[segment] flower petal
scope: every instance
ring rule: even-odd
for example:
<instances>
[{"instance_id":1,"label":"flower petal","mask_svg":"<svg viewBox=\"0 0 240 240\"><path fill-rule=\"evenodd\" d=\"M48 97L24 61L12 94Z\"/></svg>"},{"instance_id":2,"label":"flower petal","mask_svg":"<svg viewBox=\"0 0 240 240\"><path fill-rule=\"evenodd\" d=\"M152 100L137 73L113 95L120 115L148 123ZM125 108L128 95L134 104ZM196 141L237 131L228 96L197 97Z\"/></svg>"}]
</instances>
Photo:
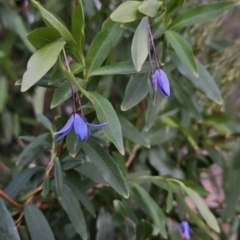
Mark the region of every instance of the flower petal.
<instances>
[{"instance_id":1,"label":"flower petal","mask_svg":"<svg viewBox=\"0 0 240 240\"><path fill-rule=\"evenodd\" d=\"M87 123L87 125L88 125L95 128L99 129L103 127L109 123L107 122L99 124L93 124Z\"/></svg>"},{"instance_id":2,"label":"flower petal","mask_svg":"<svg viewBox=\"0 0 240 240\"><path fill-rule=\"evenodd\" d=\"M155 78L156 76L158 86L165 97L169 97L170 95L170 86L169 81L165 73L162 69L157 69L155 72Z\"/></svg>"},{"instance_id":3,"label":"flower petal","mask_svg":"<svg viewBox=\"0 0 240 240\"><path fill-rule=\"evenodd\" d=\"M73 114L71 117L67 122L63 128L58 131L54 133L54 135L63 134L61 133L69 132L71 130L74 119L74 118Z\"/></svg>"},{"instance_id":4,"label":"flower petal","mask_svg":"<svg viewBox=\"0 0 240 240\"><path fill-rule=\"evenodd\" d=\"M157 82L156 77L154 73L151 73L150 78L151 84L154 92L158 91L157 90Z\"/></svg>"},{"instance_id":5,"label":"flower petal","mask_svg":"<svg viewBox=\"0 0 240 240\"><path fill-rule=\"evenodd\" d=\"M69 130L58 136L59 137L55 140L58 141L62 139L64 137L70 132L71 128Z\"/></svg>"},{"instance_id":6,"label":"flower petal","mask_svg":"<svg viewBox=\"0 0 240 240\"><path fill-rule=\"evenodd\" d=\"M85 122L79 115L75 114L74 117L74 129L77 136L82 140L86 139L88 136L88 128L86 123Z\"/></svg>"}]
</instances>

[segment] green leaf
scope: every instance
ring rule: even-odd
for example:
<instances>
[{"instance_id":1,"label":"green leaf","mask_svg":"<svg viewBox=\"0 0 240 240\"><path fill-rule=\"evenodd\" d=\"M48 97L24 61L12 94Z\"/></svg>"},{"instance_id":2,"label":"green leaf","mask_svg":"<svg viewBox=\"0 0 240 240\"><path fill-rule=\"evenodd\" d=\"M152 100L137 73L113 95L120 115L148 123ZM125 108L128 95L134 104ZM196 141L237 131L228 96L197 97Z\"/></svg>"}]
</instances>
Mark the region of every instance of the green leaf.
<instances>
[{"instance_id":1,"label":"green leaf","mask_svg":"<svg viewBox=\"0 0 240 240\"><path fill-rule=\"evenodd\" d=\"M105 66L92 71L89 76L93 76L110 75L117 75L115 74L124 75L136 73L136 72L135 68L132 62L125 61L127 62L121 62L115 63L111 65L107 65ZM141 71L139 73L149 72L150 68L149 63L147 62L145 62L142 67Z\"/></svg>"},{"instance_id":2,"label":"green leaf","mask_svg":"<svg viewBox=\"0 0 240 240\"><path fill-rule=\"evenodd\" d=\"M135 21L137 19L142 17L143 15L138 11L138 7L143 3L139 1L126 1L119 5L117 9L110 15L110 17L112 21L124 23L129 22Z\"/></svg>"},{"instance_id":3,"label":"green leaf","mask_svg":"<svg viewBox=\"0 0 240 240\"><path fill-rule=\"evenodd\" d=\"M72 13L72 19L71 17L72 25L72 34L77 44L77 45L79 52L82 52L85 36L84 35L84 28L85 24L84 13L82 3L81 1L77 2L79 3L74 9Z\"/></svg>"},{"instance_id":4,"label":"green leaf","mask_svg":"<svg viewBox=\"0 0 240 240\"><path fill-rule=\"evenodd\" d=\"M217 2L198 6L191 9L188 9L181 13L179 16L175 18L171 24L170 23L169 29L179 29L183 27L189 26L208 21L222 14L223 12L232 8L235 6L239 5L239 1L227 1L225 2Z\"/></svg>"},{"instance_id":5,"label":"green leaf","mask_svg":"<svg viewBox=\"0 0 240 240\"><path fill-rule=\"evenodd\" d=\"M220 232L220 229L216 219L212 212L209 209L206 204L203 200L199 195L198 193L193 190L189 188L184 186L183 188L186 192L187 194L193 201L196 205L199 211L203 218L206 222L212 229L218 233Z\"/></svg>"},{"instance_id":6,"label":"green leaf","mask_svg":"<svg viewBox=\"0 0 240 240\"><path fill-rule=\"evenodd\" d=\"M51 131L52 129L52 124L47 117L41 114L38 114L37 117L38 119L42 124L45 128Z\"/></svg>"},{"instance_id":7,"label":"green leaf","mask_svg":"<svg viewBox=\"0 0 240 240\"><path fill-rule=\"evenodd\" d=\"M129 194L127 186L125 180L121 171L115 161L98 143L91 139L88 140L88 141L84 143L83 148L84 151L93 164L98 168L102 175L102 176L107 183L115 189L118 193L127 198Z\"/></svg>"},{"instance_id":8,"label":"green leaf","mask_svg":"<svg viewBox=\"0 0 240 240\"><path fill-rule=\"evenodd\" d=\"M84 163L84 160L78 157L75 158L68 156L63 159L61 159L62 167L63 171L64 171L76 168L80 166Z\"/></svg>"},{"instance_id":9,"label":"green leaf","mask_svg":"<svg viewBox=\"0 0 240 240\"><path fill-rule=\"evenodd\" d=\"M44 172L44 168L42 167L34 167L36 168L27 169L22 171L13 178L13 179L8 185L5 189L4 192L12 198L14 199L21 190L25 187L27 183L33 175L34 175L38 173L42 173Z\"/></svg>"},{"instance_id":10,"label":"green leaf","mask_svg":"<svg viewBox=\"0 0 240 240\"><path fill-rule=\"evenodd\" d=\"M147 0L149 1L144 1L138 8L139 12L143 13L143 14L148 16L150 17L154 17L157 13L159 8L162 4L162 2L155 0Z\"/></svg>"},{"instance_id":11,"label":"green leaf","mask_svg":"<svg viewBox=\"0 0 240 240\"><path fill-rule=\"evenodd\" d=\"M135 183L131 183L132 185L131 191L132 191L135 196L133 196L134 200L137 201L138 205L141 209L142 206L144 208L146 213L151 217L154 223L154 226L158 228L160 230L159 231L164 238L167 238L166 225L166 218L162 210L154 200L149 194L146 190L139 185Z\"/></svg>"},{"instance_id":12,"label":"green leaf","mask_svg":"<svg viewBox=\"0 0 240 240\"><path fill-rule=\"evenodd\" d=\"M136 71L138 72L141 70L142 66L146 59L148 55L149 42L148 37L148 17L144 17L139 24L134 34L132 43L131 48L131 52L132 58Z\"/></svg>"},{"instance_id":13,"label":"green leaf","mask_svg":"<svg viewBox=\"0 0 240 240\"><path fill-rule=\"evenodd\" d=\"M25 205L24 206L24 213L26 222L31 236L31 240L55 240L53 233L45 217L41 211L33 204L27 204Z\"/></svg>"},{"instance_id":14,"label":"green leaf","mask_svg":"<svg viewBox=\"0 0 240 240\"><path fill-rule=\"evenodd\" d=\"M124 219L128 216L127 211L127 210L122 202L118 200L114 200L113 203L115 211L123 217Z\"/></svg>"},{"instance_id":15,"label":"green leaf","mask_svg":"<svg viewBox=\"0 0 240 240\"><path fill-rule=\"evenodd\" d=\"M1 77L0 80L0 113L2 112L5 106L6 101L8 96L8 88L7 81L5 77Z\"/></svg>"},{"instance_id":16,"label":"green leaf","mask_svg":"<svg viewBox=\"0 0 240 240\"><path fill-rule=\"evenodd\" d=\"M97 115L98 118L101 123L105 123L105 122L109 123L107 125L103 127L103 131L106 136L116 147L121 154L124 155L125 150L124 149L122 135L122 131L120 122L114 109L109 101L97 93L91 92L89 94L93 100L94 102L93 104L95 108Z\"/></svg>"},{"instance_id":17,"label":"green leaf","mask_svg":"<svg viewBox=\"0 0 240 240\"><path fill-rule=\"evenodd\" d=\"M34 6L39 10L42 17L43 18L53 27L57 30L61 35L67 41L71 43L76 43L73 37L69 31L63 23L53 14L47 10L38 2L34 0L31 0Z\"/></svg>"},{"instance_id":18,"label":"green leaf","mask_svg":"<svg viewBox=\"0 0 240 240\"><path fill-rule=\"evenodd\" d=\"M172 31L166 31L165 33L168 41L176 53L183 63L185 65L193 72L195 76L197 76L199 75L198 70L194 57L191 47L185 39L177 33Z\"/></svg>"},{"instance_id":19,"label":"green leaf","mask_svg":"<svg viewBox=\"0 0 240 240\"><path fill-rule=\"evenodd\" d=\"M142 100L145 98L148 92L149 71L145 73L132 75L128 83L126 88L125 93L122 104L121 105L121 110L124 111L131 109L132 107L136 105Z\"/></svg>"},{"instance_id":20,"label":"green leaf","mask_svg":"<svg viewBox=\"0 0 240 240\"><path fill-rule=\"evenodd\" d=\"M61 165L61 163L57 157L54 162L54 180L55 184L56 192L58 199L61 199L63 191L63 175Z\"/></svg>"},{"instance_id":21,"label":"green leaf","mask_svg":"<svg viewBox=\"0 0 240 240\"><path fill-rule=\"evenodd\" d=\"M153 227L151 223L143 219L137 224L136 233L136 240L143 240L147 239L151 237L153 231Z\"/></svg>"},{"instance_id":22,"label":"green leaf","mask_svg":"<svg viewBox=\"0 0 240 240\"><path fill-rule=\"evenodd\" d=\"M199 70L199 76L197 77L183 64L181 62L179 58L174 54L170 53L170 56L172 60L178 69L180 73L190 80L196 88L202 91L206 96L214 101L219 104L221 104L222 100L220 92L213 78L203 65L196 59L197 67Z\"/></svg>"},{"instance_id":23,"label":"green leaf","mask_svg":"<svg viewBox=\"0 0 240 240\"><path fill-rule=\"evenodd\" d=\"M91 200L88 196L85 189L79 180L76 175L71 172L66 174L65 182L71 189L77 198L83 205L93 217L96 217L96 213L95 209ZM80 179L80 176L79 177Z\"/></svg>"},{"instance_id":24,"label":"green leaf","mask_svg":"<svg viewBox=\"0 0 240 240\"><path fill-rule=\"evenodd\" d=\"M19 164L24 157L26 157L29 152L30 151L34 149L38 146L42 144L49 135L48 133L44 133L46 134L42 134L37 137L28 145L26 146L22 152L21 152L16 161L16 164Z\"/></svg>"},{"instance_id":25,"label":"green leaf","mask_svg":"<svg viewBox=\"0 0 240 240\"><path fill-rule=\"evenodd\" d=\"M187 89L184 88L179 80L175 80L177 79L171 77L171 86L173 89L172 93L173 92L177 99L181 104L184 108L186 110L187 110L192 117L198 120L201 120L201 114L195 105L195 102L194 104L191 94L192 96L193 92L188 92Z\"/></svg>"},{"instance_id":26,"label":"green leaf","mask_svg":"<svg viewBox=\"0 0 240 240\"><path fill-rule=\"evenodd\" d=\"M17 229L13 220L5 205L1 197L0 199L0 210L1 214L0 223L0 239L9 240L20 240L20 238Z\"/></svg>"},{"instance_id":27,"label":"green leaf","mask_svg":"<svg viewBox=\"0 0 240 240\"><path fill-rule=\"evenodd\" d=\"M119 116L119 118L122 128L123 136L137 144L141 146L146 146L144 147L150 148L150 146L146 139L129 121L122 116Z\"/></svg>"},{"instance_id":28,"label":"green leaf","mask_svg":"<svg viewBox=\"0 0 240 240\"><path fill-rule=\"evenodd\" d=\"M51 189L51 182L49 178L45 178L47 179L44 179L43 183L43 187L42 194L43 198L45 198L47 196Z\"/></svg>"},{"instance_id":29,"label":"green leaf","mask_svg":"<svg viewBox=\"0 0 240 240\"><path fill-rule=\"evenodd\" d=\"M61 37L60 33L54 28L46 27L41 27L31 32L26 36L29 41L37 48L41 48L46 45L55 41Z\"/></svg>"},{"instance_id":30,"label":"green leaf","mask_svg":"<svg viewBox=\"0 0 240 240\"><path fill-rule=\"evenodd\" d=\"M172 186L171 182L167 182L168 189L168 193L166 202L167 204L166 212L169 213L171 210L173 206L173 195Z\"/></svg>"},{"instance_id":31,"label":"green leaf","mask_svg":"<svg viewBox=\"0 0 240 240\"><path fill-rule=\"evenodd\" d=\"M121 36L123 31L119 24L111 21L110 19L109 19L104 22L101 32L97 34L90 46L87 53L86 60L86 66L88 75L91 75L91 72L100 67L104 61L107 57L112 48L116 45Z\"/></svg>"},{"instance_id":32,"label":"green leaf","mask_svg":"<svg viewBox=\"0 0 240 240\"><path fill-rule=\"evenodd\" d=\"M46 45L33 54L29 60L27 65L27 69L23 76L21 87L22 92L27 90L31 87L47 73L55 63L57 60L58 56L63 48L66 42L64 41L56 41L54 42Z\"/></svg>"},{"instance_id":33,"label":"green leaf","mask_svg":"<svg viewBox=\"0 0 240 240\"><path fill-rule=\"evenodd\" d=\"M83 141L78 137L73 129L72 129L68 135L67 134L66 142L66 146L69 153L72 157L75 157L77 155L81 148L84 142L85 141Z\"/></svg>"},{"instance_id":34,"label":"green leaf","mask_svg":"<svg viewBox=\"0 0 240 240\"><path fill-rule=\"evenodd\" d=\"M185 1L186 0L181 0L175 1L177 0L171 0L170 3L167 4L166 14L167 16L171 16L178 12L182 7Z\"/></svg>"},{"instance_id":35,"label":"green leaf","mask_svg":"<svg viewBox=\"0 0 240 240\"><path fill-rule=\"evenodd\" d=\"M86 224L83 213L78 202L78 201L73 192L66 184L64 184L62 198L59 200L61 204L68 216L78 234L85 240L87 240L87 235L88 237L87 231Z\"/></svg>"}]
</instances>

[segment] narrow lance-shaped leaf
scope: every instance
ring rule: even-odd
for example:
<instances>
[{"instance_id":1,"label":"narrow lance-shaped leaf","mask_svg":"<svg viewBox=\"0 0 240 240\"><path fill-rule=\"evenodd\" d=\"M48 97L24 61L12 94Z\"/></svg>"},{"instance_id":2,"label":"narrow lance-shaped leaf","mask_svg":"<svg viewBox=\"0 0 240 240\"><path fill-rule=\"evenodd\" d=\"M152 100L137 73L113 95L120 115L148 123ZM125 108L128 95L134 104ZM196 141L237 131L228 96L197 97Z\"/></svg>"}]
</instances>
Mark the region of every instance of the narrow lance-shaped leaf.
<instances>
[{"instance_id":1,"label":"narrow lance-shaped leaf","mask_svg":"<svg viewBox=\"0 0 240 240\"><path fill-rule=\"evenodd\" d=\"M134 34L131 48L131 52L132 58L136 71L138 72L141 70L142 66L146 59L148 55L148 41L149 43L148 36L148 17L144 17L141 21L136 30Z\"/></svg>"},{"instance_id":2,"label":"narrow lance-shaped leaf","mask_svg":"<svg viewBox=\"0 0 240 240\"><path fill-rule=\"evenodd\" d=\"M84 37L84 28L85 24L84 13L82 3L82 1L79 1L79 3L74 9L72 15L72 34L77 44L78 48L79 51L82 52L85 35Z\"/></svg>"},{"instance_id":3,"label":"narrow lance-shaped leaf","mask_svg":"<svg viewBox=\"0 0 240 240\"><path fill-rule=\"evenodd\" d=\"M190 46L186 40L181 36L177 33L172 31L166 31L166 37L168 41L174 50L175 52L184 64L197 76L199 75L198 70L194 57L192 50Z\"/></svg>"},{"instance_id":4,"label":"narrow lance-shaped leaf","mask_svg":"<svg viewBox=\"0 0 240 240\"><path fill-rule=\"evenodd\" d=\"M22 92L27 90L31 87L47 73L55 63L57 60L58 56L63 48L66 42L64 41L56 41L54 42L46 45L33 54L29 60L27 65L27 69L23 76L21 87Z\"/></svg>"},{"instance_id":5,"label":"narrow lance-shaped leaf","mask_svg":"<svg viewBox=\"0 0 240 240\"><path fill-rule=\"evenodd\" d=\"M128 83L126 88L125 93L122 104L121 105L121 110L124 111L131 109L132 107L136 105L142 100L145 98L148 92L148 84L149 72L147 72L145 73L132 75Z\"/></svg>"},{"instance_id":6,"label":"narrow lance-shaped leaf","mask_svg":"<svg viewBox=\"0 0 240 240\"><path fill-rule=\"evenodd\" d=\"M26 222L31 236L31 240L55 240L53 233L44 215L43 214L35 205L31 204L26 204L28 205L24 205L24 213Z\"/></svg>"},{"instance_id":7,"label":"narrow lance-shaped leaf","mask_svg":"<svg viewBox=\"0 0 240 240\"><path fill-rule=\"evenodd\" d=\"M61 199L63 190L63 175L62 171L61 164L58 158L56 158L54 162L54 179L56 190L57 195L58 199Z\"/></svg>"},{"instance_id":8,"label":"narrow lance-shaped leaf","mask_svg":"<svg viewBox=\"0 0 240 240\"><path fill-rule=\"evenodd\" d=\"M0 210L1 214L0 223L0 239L13 240L20 240L20 238L17 229L11 216L7 209L6 205L5 204L1 197L0 199Z\"/></svg>"},{"instance_id":9,"label":"narrow lance-shaped leaf","mask_svg":"<svg viewBox=\"0 0 240 240\"><path fill-rule=\"evenodd\" d=\"M144 14L150 17L154 17L157 13L159 8L162 4L162 2L156 0L152 0L150 1L143 1L141 5L138 8L139 11Z\"/></svg>"},{"instance_id":10,"label":"narrow lance-shaped leaf","mask_svg":"<svg viewBox=\"0 0 240 240\"><path fill-rule=\"evenodd\" d=\"M126 1L119 5L117 9L110 15L111 20L117 22L125 23L127 22L131 22L143 16L138 10L138 7L143 3L140 1Z\"/></svg>"},{"instance_id":11,"label":"narrow lance-shaped leaf","mask_svg":"<svg viewBox=\"0 0 240 240\"><path fill-rule=\"evenodd\" d=\"M128 194L128 189L125 180L121 171L113 158L96 142L92 139L89 139L88 141L84 143L83 148L84 152L86 153L88 157L91 161L98 169L101 172L102 176L107 183L111 186L120 194L127 198L129 193Z\"/></svg>"},{"instance_id":12,"label":"narrow lance-shaped leaf","mask_svg":"<svg viewBox=\"0 0 240 240\"><path fill-rule=\"evenodd\" d=\"M61 36L69 42L74 43L75 45L75 41L73 37L69 31L63 23L53 14L49 11L44 8L40 3L34 0L31 0L34 6L39 10L42 17L61 34Z\"/></svg>"},{"instance_id":13,"label":"narrow lance-shaped leaf","mask_svg":"<svg viewBox=\"0 0 240 240\"><path fill-rule=\"evenodd\" d=\"M107 125L103 127L103 131L106 136L116 147L123 156L125 151L124 149L122 136L122 132L121 125L118 118L116 113L110 102L108 100L97 93L91 92L89 94L91 98L94 101L93 104L95 108L97 115L98 118L101 123L107 122L108 124Z\"/></svg>"},{"instance_id":14,"label":"narrow lance-shaped leaf","mask_svg":"<svg viewBox=\"0 0 240 240\"><path fill-rule=\"evenodd\" d=\"M78 234L85 240L87 239L87 231L86 224L84 216L77 199L71 189L65 184L64 184L63 188L63 192L62 197L59 201L69 217L69 218Z\"/></svg>"},{"instance_id":15,"label":"narrow lance-shaped leaf","mask_svg":"<svg viewBox=\"0 0 240 240\"><path fill-rule=\"evenodd\" d=\"M174 20L169 27L169 29L179 29L183 27L190 26L198 23L202 23L210 20L220 15L225 11L230 9L236 6L240 3L239 1L227 1L225 2L218 2L206 4L195 7L191 9L188 9L183 12L177 17Z\"/></svg>"},{"instance_id":16,"label":"narrow lance-shaped leaf","mask_svg":"<svg viewBox=\"0 0 240 240\"><path fill-rule=\"evenodd\" d=\"M90 46L87 53L86 60L86 65L88 76L95 69L101 66L104 61L107 57L112 48L115 46L121 36L123 31L119 24L111 21L110 19L109 19L104 22L101 32L97 34Z\"/></svg>"}]
</instances>

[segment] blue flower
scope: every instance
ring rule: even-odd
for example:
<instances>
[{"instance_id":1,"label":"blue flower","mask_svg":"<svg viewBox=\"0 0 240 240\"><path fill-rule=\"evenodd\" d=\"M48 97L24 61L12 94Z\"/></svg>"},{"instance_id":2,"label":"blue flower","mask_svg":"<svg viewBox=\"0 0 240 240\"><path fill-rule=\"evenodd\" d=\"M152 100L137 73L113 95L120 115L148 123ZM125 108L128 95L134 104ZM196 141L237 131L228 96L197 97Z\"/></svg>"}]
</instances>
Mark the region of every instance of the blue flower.
<instances>
[{"instance_id":1,"label":"blue flower","mask_svg":"<svg viewBox=\"0 0 240 240\"><path fill-rule=\"evenodd\" d=\"M165 73L162 69L158 68L158 70L157 68L154 74L157 82L157 84L162 93L165 97L169 97L170 95L170 86L169 81Z\"/></svg>"},{"instance_id":2,"label":"blue flower","mask_svg":"<svg viewBox=\"0 0 240 240\"><path fill-rule=\"evenodd\" d=\"M155 73L151 73L150 78L151 84L154 92L158 91L157 90L157 85L158 87L157 82L155 75Z\"/></svg>"},{"instance_id":3,"label":"blue flower","mask_svg":"<svg viewBox=\"0 0 240 240\"><path fill-rule=\"evenodd\" d=\"M63 128L53 134L55 135L59 135L57 139L58 140L62 139L64 137L69 133L72 128L73 127L76 134L81 140L85 140L85 139L89 138L90 134L90 130L89 130L88 126L91 126L99 129L106 125L108 123L96 124L91 124L84 121L78 114L74 113L67 122Z\"/></svg>"},{"instance_id":4,"label":"blue flower","mask_svg":"<svg viewBox=\"0 0 240 240\"><path fill-rule=\"evenodd\" d=\"M190 240L190 233L191 229L187 221L182 221L178 226L182 234L185 238L186 240Z\"/></svg>"}]
</instances>

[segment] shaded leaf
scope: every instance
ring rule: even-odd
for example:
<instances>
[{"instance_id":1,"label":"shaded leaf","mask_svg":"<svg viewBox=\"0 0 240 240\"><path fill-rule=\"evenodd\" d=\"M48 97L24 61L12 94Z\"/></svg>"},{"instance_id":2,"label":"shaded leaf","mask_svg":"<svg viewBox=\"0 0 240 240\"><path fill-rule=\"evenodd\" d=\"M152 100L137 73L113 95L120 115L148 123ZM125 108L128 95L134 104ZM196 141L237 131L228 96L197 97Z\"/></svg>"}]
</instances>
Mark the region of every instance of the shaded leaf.
<instances>
[{"instance_id":1,"label":"shaded leaf","mask_svg":"<svg viewBox=\"0 0 240 240\"><path fill-rule=\"evenodd\" d=\"M88 141L84 143L83 148L84 151L89 158L92 162L99 170L101 173L104 180L120 194L127 198L129 193L128 194L128 189L125 180L121 171L115 161L98 143L91 139L88 140Z\"/></svg>"},{"instance_id":2,"label":"shaded leaf","mask_svg":"<svg viewBox=\"0 0 240 240\"><path fill-rule=\"evenodd\" d=\"M4 203L4 202L1 197L0 200L0 210L1 214L0 223L0 239L9 240L20 240L19 234L14 222Z\"/></svg>"},{"instance_id":3,"label":"shaded leaf","mask_svg":"<svg viewBox=\"0 0 240 240\"><path fill-rule=\"evenodd\" d=\"M41 211L33 204L28 204L24 205L24 213L26 222L31 236L31 240L53 240L55 239L52 231L45 217Z\"/></svg>"},{"instance_id":4,"label":"shaded leaf","mask_svg":"<svg viewBox=\"0 0 240 240\"><path fill-rule=\"evenodd\" d=\"M58 199L61 199L63 190L63 175L61 165L61 163L57 157L54 162L54 180L55 184L56 192Z\"/></svg>"},{"instance_id":5,"label":"shaded leaf","mask_svg":"<svg viewBox=\"0 0 240 240\"><path fill-rule=\"evenodd\" d=\"M67 134L66 142L66 146L69 153L72 157L75 157L78 153L82 147L82 146L84 142L85 141L83 141L78 137L73 129L72 129L68 135Z\"/></svg>"},{"instance_id":6,"label":"shaded leaf","mask_svg":"<svg viewBox=\"0 0 240 240\"><path fill-rule=\"evenodd\" d=\"M41 114L38 114L37 117L38 119L42 124L45 128L51 131L52 129L52 124L47 117Z\"/></svg>"},{"instance_id":7,"label":"shaded leaf","mask_svg":"<svg viewBox=\"0 0 240 240\"><path fill-rule=\"evenodd\" d=\"M144 240L150 237L151 237L153 230L152 224L149 222L143 219L137 224L136 233L136 240Z\"/></svg>"},{"instance_id":8,"label":"shaded leaf","mask_svg":"<svg viewBox=\"0 0 240 240\"><path fill-rule=\"evenodd\" d=\"M128 83L126 88L125 93L122 104L121 105L121 110L124 111L128 110L139 103L139 102L145 98L148 92L148 84L149 72L147 72L145 73L132 75Z\"/></svg>"}]
</instances>

